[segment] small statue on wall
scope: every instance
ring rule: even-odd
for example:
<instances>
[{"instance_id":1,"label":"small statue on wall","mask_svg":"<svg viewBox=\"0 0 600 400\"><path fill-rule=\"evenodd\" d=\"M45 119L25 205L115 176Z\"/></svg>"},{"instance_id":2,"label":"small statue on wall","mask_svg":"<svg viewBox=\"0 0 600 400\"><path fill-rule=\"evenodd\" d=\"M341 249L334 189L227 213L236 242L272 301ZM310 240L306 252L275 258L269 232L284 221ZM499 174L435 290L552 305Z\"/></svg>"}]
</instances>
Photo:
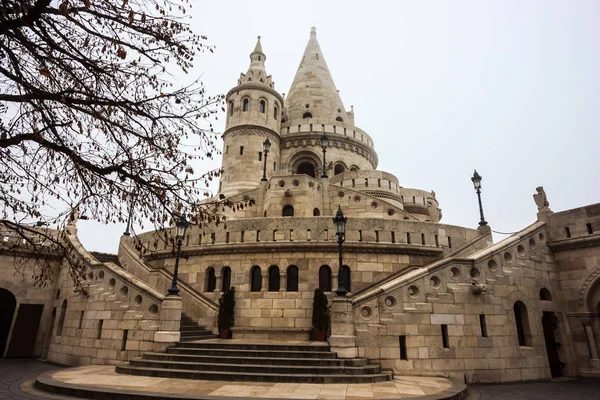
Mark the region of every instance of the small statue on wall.
<instances>
[{"instance_id":1,"label":"small statue on wall","mask_svg":"<svg viewBox=\"0 0 600 400\"><path fill-rule=\"evenodd\" d=\"M541 212L550 211L549 204L543 186L538 186L536 189L537 193L533 195L533 197L538 209L538 212Z\"/></svg>"}]
</instances>

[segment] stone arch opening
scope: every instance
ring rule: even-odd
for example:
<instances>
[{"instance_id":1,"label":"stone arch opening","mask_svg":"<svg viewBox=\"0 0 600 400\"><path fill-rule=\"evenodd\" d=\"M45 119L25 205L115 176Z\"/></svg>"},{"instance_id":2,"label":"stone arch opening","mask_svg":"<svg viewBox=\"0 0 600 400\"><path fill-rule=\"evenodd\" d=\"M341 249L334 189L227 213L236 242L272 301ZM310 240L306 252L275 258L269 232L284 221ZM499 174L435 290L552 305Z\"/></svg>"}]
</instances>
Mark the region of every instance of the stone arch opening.
<instances>
[{"instance_id":1,"label":"stone arch opening","mask_svg":"<svg viewBox=\"0 0 600 400\"><path fill-rule=\"evenodd\" d=\"M298 286L299 274L298 267L294 265L290 265L287 269L287 275L286 273L287 281L286 290L289 292L297 292L298 290Z\"/></svg>"},{"instance_id":2,"label":"stone arch opening","mask_svg":"<svg viewBox=\"0 0 600 400\"><path fill-rule=\"evenodd\" d=\"M278 266L271 266L268 271L268 291L272 292L276 292L280 290L280 270Z\"/></svg>"},{"instance_id":3,"label":"stone arch opening","mask_svg":"<svg viewBox=\"0 0 600 400\"><path fill-rule=\"evenodd\" d=\"M331 273L331 268L327 265L322 265L319 270L319 289L320 289L324 292L331 292L332 287L331 282L332 278Z\"/></svg>"},{"instance_id":4,"label":"stone arch opening","mask_svg":"<svg viewBox=\"0 0 600 400\"><path fill-rule=\"evenodd\" d=\"M518 342L519 346L530 346L532 337L531 332L528 313L526 305L522 301L518 301L513 305Z\"/></svg>"},{"instance_id":5,"label":"stone arch opening","mask_svg":"<svg viewBox=\"0 0 600 400\"><path fill-rule=\"evenodd\" d=\"M0 359L4 355L13 318L17 303L16 298L10 290L0 288Z\"/></svg>"},{"instance_id":6,"label":"stone arch opening","mask_svg":"<svg viewBox=\"0 0 600 400\"><path fill-rule=\"evenodd\" d=\"M316 167L312 162L308 161L302 161L298 166L295 173L298 174L305 174L313 178L315 178L316 175L315 170L316 172Z\"/></svg>"},{"instance_id":7,"label":"stone arch opening","mask_svg":"<svg viewBox=\"0 0 600 400\"><path fill-rule=\"evenodd\" d=\"M313 216L320 216L320 212L319 208L314 208L313 211Z\"/></svg>"},{"instance_id":8,"label":"stone arch opening","mask_svg":"<svg viewBox=\"0 0 600 400\"><path fill-rule=\"evenodd\" d=\"M334 175L336 175L344 173L346 170L345 166L344 165L340 163L336 163L334 167Z\"/></svg>"},{"instance_id":9,"label":"stone arch opening","mask_svg":"<svg viewBox=\"0 0 600 400\"><path fill-rule=\"evenodd\" d=\"M552 301L552 296L550 292L547 288L542 288L540 291L540 300L545 301Z\"/></svg>"},{"instance_id":10,"label":"stone arch opening","mask_svg":"<svg viewBox=\"0 0 600 400\"><path fill-rule=\"evenodd\" d=\"M291 205L285 205L282 210L282 216L285 217L293 217L294 215L294 207Z\"/></svg>"},{"instance_id":11,"label":"stone arch opening","mask_svg":"<svg viewBox=\"0 0 600 400\"><path fill-rule=\"evenodd\" d=\"M251 288L251 292L260 292L262 288L262 278L261 271L260 267L255 265L256 266L253 266L250 272Z\"/></svg>"},{"instance_id":12,"label":"stone arch opening","mask_svg":"<svg viewBox=\"0 0 600 400\"><path fill-rule=\"evenodd\" d=\"M216 288L216 276L214 267L210 267L206 270L205 275L205 291L208 292L214 292Z\"/></svg>"},{"instance_id":13,"label":"stone arch opening","mask_svg":"<svg viewBox=\"0 0 600 400\"><path fill-rule=\"evenodd\" d=\"M221 269L221 275L222 291L224 292L230 289L231 285L231 268L227 266Z\"/></svg>"}]
</instances>

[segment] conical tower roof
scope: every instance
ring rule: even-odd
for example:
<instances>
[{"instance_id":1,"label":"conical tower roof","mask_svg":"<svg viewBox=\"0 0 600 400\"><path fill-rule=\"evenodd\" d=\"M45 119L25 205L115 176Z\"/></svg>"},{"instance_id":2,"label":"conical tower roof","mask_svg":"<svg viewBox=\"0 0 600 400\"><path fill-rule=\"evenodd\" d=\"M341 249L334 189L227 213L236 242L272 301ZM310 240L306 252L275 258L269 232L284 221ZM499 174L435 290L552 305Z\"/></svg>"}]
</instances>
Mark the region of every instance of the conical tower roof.
<instances>
[{"instance_id":1,"label":"conical tower roof","mask_svg":"<svg viewBox=\"0 0 600 400\"><path fill-rule=\"evenodd\" d=\"M245 74L240 74L240 78L238 81L238 85L248 83L263 84L273 89L274 85L272 81L272 77L266 73L265 64L266 56L262 50L261 39L259 35L254 49L250 54L250 59L251 61L248 70Z\"/></svg>"},{"instance_id":2,"label":"conical tower roof","mask_svg":"<svg viewBox=\"0 0 600 400\"><path fill-rule=\"evenodd\" d=\"M289 120L293 120L312 117L322 119L336 120L346 122L350 122L338 92L332 78L317 40L316 30L313 26L303 57L285 101Z\"/></svg>"}]
</instances>

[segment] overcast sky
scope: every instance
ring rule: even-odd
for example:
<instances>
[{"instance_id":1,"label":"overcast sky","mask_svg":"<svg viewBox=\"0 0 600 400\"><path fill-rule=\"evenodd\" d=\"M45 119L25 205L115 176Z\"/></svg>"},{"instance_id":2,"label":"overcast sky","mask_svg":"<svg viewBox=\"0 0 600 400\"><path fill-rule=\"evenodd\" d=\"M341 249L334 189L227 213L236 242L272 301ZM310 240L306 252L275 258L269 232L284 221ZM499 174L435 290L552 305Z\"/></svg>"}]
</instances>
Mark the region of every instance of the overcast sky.
<instances>
[{"instance_id":1,"label":"overcast sky","mask_svg":"<svg viewBox=\"0 0 600 400\"><path fill-rule=\"evenodd\" d=\"M391 1L283 1L191 0L193 7L190 21L197 33L207 35L217 51L198 57L192 77L201 76L211 94L225 93L236 84L240 72L246 72L257 35L261 35L268 73L273 76L276 90L287 94L309 37L310 27L316 25L318 40L347 110L354 104L356 125L372 136L380 159L378 169L397 175L401 186L435 191L444 215L441 222L476 228L479 220L476 197L470 178L475 167L482 176L484 216L495 231L514 232L535 221L537 209L532 198L536 187L543 184L552 210L557 211L600 202L600 51L600 2L583 0L561 1L498 0L494 1ZM116 252L123 227L81 221L78 226L83 244L90 250ZM220 160L200 167L207 168L220 166ZM216 126L223 131L225 115Z\"/></svg>"}]
</instances>

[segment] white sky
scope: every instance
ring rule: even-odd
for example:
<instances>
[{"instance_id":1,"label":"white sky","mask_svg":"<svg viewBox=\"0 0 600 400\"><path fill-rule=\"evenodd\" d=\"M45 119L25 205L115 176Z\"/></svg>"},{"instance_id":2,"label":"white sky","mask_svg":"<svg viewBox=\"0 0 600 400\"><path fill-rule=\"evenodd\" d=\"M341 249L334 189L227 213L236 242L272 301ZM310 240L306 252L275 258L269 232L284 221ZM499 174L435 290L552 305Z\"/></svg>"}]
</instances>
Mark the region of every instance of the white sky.
<instances>
[{"instance_id":1,"label":"white sky","mask_svg":"<svg viewBox=\"0 0 600 400\"><path fill-rule=\"evenodd\" d=\"M346 108L355 105L355 124L371 135L380 160L378 169L396 174L402 186L436 191L444 216L441 222L476 228L479 220L476 197L470 178L475 167L482 176L484 215L494 230L505 232L518 231L535 220L537 210L532 198L537 186L543 185L554 212L600 202L600 131L600 22L600 1L503 0L489 1L391 1L318 0L290 1L192 0L191 25L218 47L214 53L199 56L191 77L201 76L211 94L225 93L236 84L240 72L246 72L257 35L261 35L268 74L272 74L278 91L287 93L309 37L310 27L315 25L323 53ZM78 225L80 238L87 249L116 253L123 226L109 226L82 220ZM220 159L197 170L220 166ZM221 132L224 127L224 115L216 126Z\"/></svg>"}]
</instances>

